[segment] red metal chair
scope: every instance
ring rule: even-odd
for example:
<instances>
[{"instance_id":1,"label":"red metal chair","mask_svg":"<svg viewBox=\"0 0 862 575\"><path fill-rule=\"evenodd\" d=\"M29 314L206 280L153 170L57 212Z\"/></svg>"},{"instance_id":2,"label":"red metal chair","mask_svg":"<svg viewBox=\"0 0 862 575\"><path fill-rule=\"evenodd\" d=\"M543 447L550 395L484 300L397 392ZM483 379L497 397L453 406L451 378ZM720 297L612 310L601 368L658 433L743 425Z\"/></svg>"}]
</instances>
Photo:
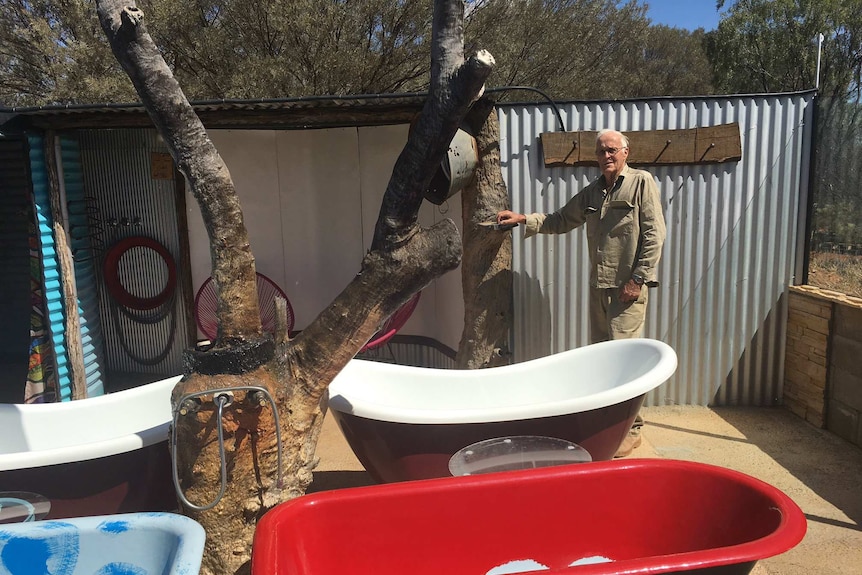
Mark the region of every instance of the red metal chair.
<instances>
[{"instance_id":1,"label":"red metal chair","mask_svg":"<svg viewBox=\"0 0 862 575\"><path fill-rule=\"evenodd\" d=\"M287 327L289 334L293 330L295 318L293 310L289 300L283 290L273 281L262 273L257 273L257 289L262 325L264 330L273 334L275 330L276 307L275 302L276 297L283 298L287 303ZM196 295L194 305L194 313L196 322L200 330L211 340L215 340L218 329L216 310L217 303L215 285L211 276L201 286Z\"/></svg>"},{"instance_id":2,"label":"red metal chair","mask_svg":"<svg viewBox=\"0 0 862 575\"><path fill-rule=\"evenodd\" d=\"M387 319L381 327L372 337L359 352L360 353L374 350L388 344L394 335L403 327L414 311L418 303L422 291L416 293L391 316Z\"/></svg>"}]
</instances>

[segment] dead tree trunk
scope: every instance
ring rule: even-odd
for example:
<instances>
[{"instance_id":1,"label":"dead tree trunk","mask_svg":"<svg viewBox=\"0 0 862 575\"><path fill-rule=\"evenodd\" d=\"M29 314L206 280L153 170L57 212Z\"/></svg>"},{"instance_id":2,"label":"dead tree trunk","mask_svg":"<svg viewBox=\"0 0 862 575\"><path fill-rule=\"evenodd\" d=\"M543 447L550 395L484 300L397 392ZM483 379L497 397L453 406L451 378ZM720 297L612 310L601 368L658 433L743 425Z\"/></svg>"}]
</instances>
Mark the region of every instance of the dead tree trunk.
<instances>
[{"instance_id":1,"label":"dead tree trunk","mask_svg":"<svg viewBox=\"0 0 862 575\"><path fill-rule=\"evenodd\" d=\"M462 192L462 209L464 245L469 247L464 253L461 267L463 292L465 307L463 332L456 358L456 369L476 369L509 363L508 337L512 311L511 299L512 277L510 265L512 254L512 232L500 231L481 224L494 221L498 212L509 207L508 192L500 172L499 124L493 102L486 97L475 103L466 121L474 128L478 152L478 163L474 179Z\"/></svg>"},{"instance_id":2,"label":"dead tree trunk","mask_svg":"<svg viewBox=\"0 0 862 575\"><path fill-rule=\"evenodd\" d=\"M315 450L329 383L374 333L378 325L417 291L461 262L461 241L455 225L449 219L425 230L416 224L423 195L469 107L479 97L494 60L485 51L465 61L463 53L463 4L461 0L435 0L432 36L431 84L426 104L397 161L384 196L371 247L359 273L334 302L293 340L280 333L274 340L261 332L254 281L254 262L236 194L227 169L143 25L143 14L133 3L122 0L96 0L100 21L114 52L130 78L200 206L210 240L213 270L218 296L219 335L211 351L187 351L184 380L176 386L172 401L177 418L172 453L177 462L183 511L203 524L208 536L201 573L222 575L247 571L253 532L258 519L276 504L304 493L312 478Z\"/></svg>"}]
</instances>

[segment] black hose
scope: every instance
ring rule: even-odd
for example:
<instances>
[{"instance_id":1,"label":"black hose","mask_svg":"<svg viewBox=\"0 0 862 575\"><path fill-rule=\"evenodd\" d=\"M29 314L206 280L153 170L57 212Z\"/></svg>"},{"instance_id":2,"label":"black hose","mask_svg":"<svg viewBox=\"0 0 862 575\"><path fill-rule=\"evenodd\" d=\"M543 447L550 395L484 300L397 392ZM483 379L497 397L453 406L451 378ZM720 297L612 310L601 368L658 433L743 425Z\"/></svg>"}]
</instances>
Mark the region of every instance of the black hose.
<instances>
[{"instance_id":1,"label":"black hose","mask_svg":"<svg viewBox=\"0 0 862 575\"><path fill-rule=\"evenodd\" d=\"M486 90L486 93L492 93L503 92L511 90L524 90L536 92L545 98L552 106L560 126L560 131L566 131L559 108L554 100L545 92L537 88L529 86L503 86L505 87L493 88Z\"/></svg>"}]
</instances>

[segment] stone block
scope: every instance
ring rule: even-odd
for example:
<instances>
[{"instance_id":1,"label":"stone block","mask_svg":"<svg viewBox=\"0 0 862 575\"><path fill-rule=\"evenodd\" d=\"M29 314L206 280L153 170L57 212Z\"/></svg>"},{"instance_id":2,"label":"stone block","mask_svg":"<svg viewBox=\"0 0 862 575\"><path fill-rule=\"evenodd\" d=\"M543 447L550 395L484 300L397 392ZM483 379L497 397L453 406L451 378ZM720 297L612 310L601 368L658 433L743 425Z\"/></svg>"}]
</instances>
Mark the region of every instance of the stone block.
<instances>
[{"instance_id":1,"label":"stone block","mask_svg":"<svg viewBox=\"0 0 862 575\"><path fill-rule=\"evenodd\" d=\"M811 331L823 336L828 335L830 323L830 319L791 310L788 316L788 322L802 327L804 334Z\"/></svg>"},{"instance_id":2,"label":"stone block","mask_svg":"<svg viewBox=\"0 0 862 575\"><path fill-rule=\"evenodd\" d=\"M837 401L833 400L828 403L827 424L827 429L842 438L853 443L857 443L859 436L859 411L853 409Z\"/></svg>"},{"instance_id":3,"label":"stone block","mask_svg":"<svg viewBox=\"0 0 862 575\"><path fill-rule=\"evenodd\" d=\"M862 343L862 309L845 305L836 305L833 332L836 336L840 336Z\"/></svg>"},{"instance_id":4,"label":"stone block","mask_svg":"<svg viewBox=\"0 0 862 575\"><path fill-rule=\"evenodd\" d=\"M831 313L831 304L816 299L799 296L791 296L789 303L789 309L821 317L829 318Z\"/></svg>"},{"instance_id":5,"label":"stone block","mask_svg":"<svg viewBox=\"0 0 862 575\"><path fill-rule=\"evenodd\" d=\"M852 373L843 369L833 367L830 373L829 392L830 398L841 402L852 408L862 412L862 375L856 373Z\"/></svg>"},{"instance_id":6,"label":"stone block","mask_svg":"<svg viewBox=\"0 0 862 575\"><path fill-rule=\"evenodd\" d=\"M840 369L846 371L850 374L862 378L862 341L850 339L843 336L837 335L833 338L830 362L830 367Z\"/></svg>"},{"instance_id":7,"label":"stone block","mask_svg":"<svg viewBox=\"0 0 862 575\"><path fill-rule=\"evenodd\" d=\"M811 376L815 381L821 381L826 382L827 375L827 371L825 366L815 364L811 362L807 362L805 367L804 372Z\"/></svg>"},{"instance_id":8,"label":"stone block","mask_svg":"<svg viewBox=\"0 0 862 575\"><path fill-rule=\"evenodd\" d=\"M816 381L809 375L800 369L785 370L785 380L792 386L797 389L817 389L824 390L826 387L826 381Z\"/></svg>"},{"instance_id":9,"label":"stone block","mask_svg":"<svg viewBox=\"0 0 862 575\"><path fill-rule=\"evenodd\" d=\"M793 413L798 416L804 419L806 414L807 408L804 402L798 400L792 397L785 396L783 399L783 403L784 407L788 409Z\"/></svg>"},{"instance_id":10,"label":"stone block","mask_svg":"<svg viewBox=\"0 0 862 575\"><path fill-rule=\"evenodd\" d=\"M810 409L806 412L805 420L816 427L820 428L824 428L825 414L823 411L818 411Z\"/></svg>"},{"instance_id":11,"label":"stone block","mask_svg":"<svg viewBox=\"0 0 862 575\"><path fill-rule=\"evenodd\" d=\"M813 385L795 385L791 384L784 387L783 396L792 398L805 404L811 408L822 412L824 408L826 396L824 389Z\"/></svg>"}]
</instances>

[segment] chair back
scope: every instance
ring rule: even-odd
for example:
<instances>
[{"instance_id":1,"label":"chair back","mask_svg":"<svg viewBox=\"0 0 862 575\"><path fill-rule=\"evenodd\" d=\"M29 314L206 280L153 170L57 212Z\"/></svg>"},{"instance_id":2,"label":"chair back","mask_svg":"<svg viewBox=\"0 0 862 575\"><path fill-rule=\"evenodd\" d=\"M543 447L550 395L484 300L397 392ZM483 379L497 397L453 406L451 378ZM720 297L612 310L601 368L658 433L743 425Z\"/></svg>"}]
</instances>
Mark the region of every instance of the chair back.
<instances>
[{"instance_id":1,"label":"chair back","mask_svg":"<svg viewBox=\"0 0 862 575\"><path fill-rule=\"evenodd\" d=\"M289 333L293 330L295 319L294 313L289 300L283 290L272 280L263 274L256 272L257 284L257 290L262 326L264 330L274 334L276 325L276 296L284 299L287 303L287 328ZM196 295L194 305L194 313L196 322L200 330L211 340L216 340L218 329L218 323L216 314L217 300L213 277L208 277L201 286Z\"/></svg>"},{"instance_id":2,"label":"chair back","mask_svg":"<svg viewBox=\"0 0 862 575\"><path fill-rule=\"evenodd\" d=\"M360 351L359 353L376 349L388 343L391 338L403 327L414 311L418 303L422 291L416 293L387 319L381 327L372 337Z\"/></svg>"}]
</instances>

